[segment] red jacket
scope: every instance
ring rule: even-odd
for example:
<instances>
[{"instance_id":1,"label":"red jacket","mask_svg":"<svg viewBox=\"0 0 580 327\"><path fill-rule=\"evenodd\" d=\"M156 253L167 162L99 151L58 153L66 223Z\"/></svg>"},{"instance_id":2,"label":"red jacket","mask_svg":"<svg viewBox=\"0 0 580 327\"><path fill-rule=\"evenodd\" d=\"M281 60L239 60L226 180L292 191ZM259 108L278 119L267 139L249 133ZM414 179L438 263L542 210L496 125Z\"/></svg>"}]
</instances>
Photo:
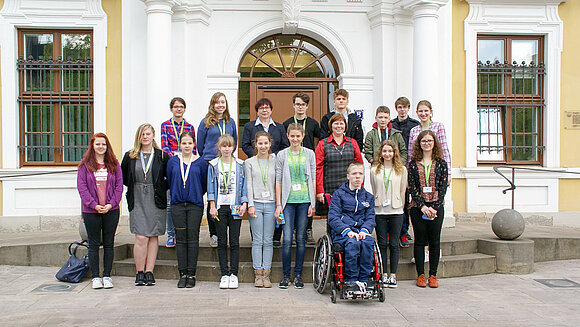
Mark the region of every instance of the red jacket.
<instances>
[{"instance_id":1,"label":"red jacket","mask_svg":"<svg viewBox=\"0 0 580 327\"><path fill-rule=\"evenodd\" d=\"M316 193L318 194L325 193L323 184L324 174L325 151L324 150L324 140L320 140L315 150L316 162ZM361 152L357 142L353 142L353 139L345 136L343 137L343 141L339 145L335 140L332 134L327 137L328 142L337 146L342 146L346 142L352 143L355 152L354 156L354 160L359 161L363 163Z\"/></svg>"}]
</instances>

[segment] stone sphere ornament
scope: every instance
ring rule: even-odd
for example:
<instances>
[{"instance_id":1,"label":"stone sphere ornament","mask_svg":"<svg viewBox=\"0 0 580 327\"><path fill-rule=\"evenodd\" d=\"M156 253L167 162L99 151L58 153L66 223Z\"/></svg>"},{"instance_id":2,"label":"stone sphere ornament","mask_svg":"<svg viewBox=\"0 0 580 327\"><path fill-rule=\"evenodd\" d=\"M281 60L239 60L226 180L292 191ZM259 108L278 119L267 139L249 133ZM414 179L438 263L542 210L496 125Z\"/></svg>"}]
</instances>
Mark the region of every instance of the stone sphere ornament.
<instances>
[{"instance_id":1,"label":"stone sphere ornament","mask_svg":"<svg viewBox=\"0 0 580 327\"><path fill-rule=\"evenodd\" d=\"M511 209L502 209L495 214L492 219L492 229L496 236L503 240L513 240L517 238L522 235L525 229L525 222L523 217L518 211Z\"/></svg>"}]
</instances>

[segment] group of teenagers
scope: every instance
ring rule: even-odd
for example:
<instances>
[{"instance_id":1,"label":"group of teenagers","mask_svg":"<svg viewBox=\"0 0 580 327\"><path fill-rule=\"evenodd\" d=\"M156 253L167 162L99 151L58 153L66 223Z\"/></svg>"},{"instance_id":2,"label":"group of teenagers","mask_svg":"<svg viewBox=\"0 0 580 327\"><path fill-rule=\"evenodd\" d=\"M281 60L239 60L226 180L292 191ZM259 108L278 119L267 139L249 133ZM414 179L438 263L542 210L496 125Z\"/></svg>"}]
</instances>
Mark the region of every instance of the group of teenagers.
<instances>
[{"instance_id":1,"label":"group of teenagers","mask_svg":"<svg viewBox=\"0 0 580 327\"><path fill-rule=\"evenodd\" d=\"M371 235L374 228L383 261L391 263L382 278L386 287L397 287L396 275L400 246L408 246L407 233L409 215L414 231L414 255L418 277L415 284L421 287L439 287L436 276L440 252L440 237L444 214L444 198L450 178L450 158L443 125L433 121L431 104L423 99L417 106L418 121L408 116L410 101L402 96L395 101L398 116L391 121L389 107L379 106L376 110L375 123L364 139L361 119L347 107L349 94L342 88L333 93L335 110L323 116L320 123L307 115L310 97L299 91L292 98L295 115L281 124L271 118L273 103L265 97L256 102L257 119L245 124L240 146L249 159L243 161L233 156L238 144L236 122L231 118L225 94L218 92L212 96L206 116L199 124L196 137L194 127L184 119L186 104L184 99L177 97L170 101L171 118L161 125L161 148L156 144L154 127L146 123L138 127L133 148L125 153L119 165L106 134L98 133L93 136L78 169L77 184L82 203L82 218L87 231L93 288L113 288L111 273L114 254L114 238L119 219L119 205L125 184L131 234L136 234L133 252L136 269L135 286L155 286L154 270L158 249L158 237L168 231L167 247L175 247L179 274L178 288L193 288L196 282L200 227L205 206L212 247L216 244L221 274L219 288L238 288L239 240L242 218L247 212L252 238L252 257L256 287L272 287L271 272L274 245L282 240L283 275L278 287L287 289L292 282L296 288L303 288L302 272L306 242L312 242L312 219L314 215L327 215L333 241L342 244L345 250L345 283L354 287L364 287L370 278L374 240ZM371 165L370 176L372 194L364 189L364 169L362 153ZM99 267L99 248L104 247L102 279ZM429 279L425 278L424 265L428 245ZM292 278L292 243L296 243L293 281Z\"/></svg>"}]
</instances>

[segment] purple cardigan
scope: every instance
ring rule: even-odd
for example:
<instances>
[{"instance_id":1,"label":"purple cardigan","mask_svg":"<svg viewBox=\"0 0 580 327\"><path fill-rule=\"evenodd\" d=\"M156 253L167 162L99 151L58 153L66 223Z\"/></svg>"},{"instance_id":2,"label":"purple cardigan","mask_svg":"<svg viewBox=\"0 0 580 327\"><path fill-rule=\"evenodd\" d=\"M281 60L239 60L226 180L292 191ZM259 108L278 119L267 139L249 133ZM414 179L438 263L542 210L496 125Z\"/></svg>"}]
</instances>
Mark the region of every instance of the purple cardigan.
<instances>
[{"instance_id":1,"label":"purple cardigan","mask_svg":"<svg viewBox=\"0 0 580 327\"><path fill-rule=\"evenodd\" d=\"M84 164L78 169L77 178L77 187L82 203L82 212L89 213L98 213L94 208L98 203L98 198L96 180L94 174ZM106 188L106 203L112 205L111 210L119 209L119 202L121 201L123 189L123 184L121 168L117 161L117 169L115 174L108 172Z\"/></svg>"}]
</instances>

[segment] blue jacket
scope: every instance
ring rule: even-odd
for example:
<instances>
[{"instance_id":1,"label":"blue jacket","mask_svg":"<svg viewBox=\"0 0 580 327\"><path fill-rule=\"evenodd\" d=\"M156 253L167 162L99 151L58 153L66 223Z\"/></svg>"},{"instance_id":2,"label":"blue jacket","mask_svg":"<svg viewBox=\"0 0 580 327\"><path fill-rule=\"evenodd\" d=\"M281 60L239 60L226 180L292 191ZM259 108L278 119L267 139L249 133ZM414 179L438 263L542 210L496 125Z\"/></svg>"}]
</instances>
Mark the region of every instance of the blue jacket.
<instances>
[{"instance_id":1,"label":"blue jacket","mask_svg":"<svg viewBox=\"0 0 580 327\"><path fill-rule=\"evenodd\" d=\"M328 215L328 222L334 235L338 234L344 236L350 231L358 232L363 231L371 235L375 226L375 201L374 196L363 188L356 190L350 190L348 181L337 189L332 195Z\"/></svg>"},{"instance_id":2,"label":"blue jacket","mask_svg":"<svg viewBox=\"0 0 580 327\"><path fill-rule=\"evenodd\" d=\"M205 117L200 123L197 132L197 150L199 155L203 157L207 162L217 157L217 150L216 146L218 138L221 136L220 127L221 129L223 125L223 119L219 119L218 123L219 127L215 125L209 128L205 128ZM231 117L229 121L225 125L225 133L233 136L237 148L237 134L236 123Z\"/></svg>"},{"instance_id":3,"label":"blue jacket","mask_svg":"<svg viewBox=\"0 0 580 327\"><path fill-rule=\"evenodd\" d=\"M207 182L208 190L207 201L216 201L216 208L217 206L217 199L219 183L219 158L215 158L209 162L207 177ZM232 159L235 159L236 173L236 194L235 205L241 205L248 202L246 181L245 180L245 169L243 161L236 159L232 157ZM242 217L233 216L237 218L241 219Z\"/></svg>"},{"instance_id":4,"label":"blue jacket","mask_svg":"<svg viewBox=\"0 0 580 327\"><path fill-rule=\"evenodd\" d=\"M264 127L260 124L256 125L256 120L249 122L245 124L242 137L241 146L243 152L249 157L255 156L255 151L253 145L255 134L259 131L264 131ZM285 148L289 147L289 142L286 133L285 127L281 124L274 121L275 125L269 125L268 132L272 138L271 153L277 154L281 150Z\"/></svg>"},{"instance_id":5,"label":"blue jacket","mask_svg":"<svg viewBox=\"0 0 580 327\"><path fill-rule=\"evenodd\" d=\"M186 182L186 186L184 189L181 175L180 160L178 156L173 156L168 160L166 172L171 196L171 205L188 202L203 208L204 206L203 196L206 192L207 188L207 162L201 157L195 160L191 165L190 171Z\"/></svg>"}]
</instances>

